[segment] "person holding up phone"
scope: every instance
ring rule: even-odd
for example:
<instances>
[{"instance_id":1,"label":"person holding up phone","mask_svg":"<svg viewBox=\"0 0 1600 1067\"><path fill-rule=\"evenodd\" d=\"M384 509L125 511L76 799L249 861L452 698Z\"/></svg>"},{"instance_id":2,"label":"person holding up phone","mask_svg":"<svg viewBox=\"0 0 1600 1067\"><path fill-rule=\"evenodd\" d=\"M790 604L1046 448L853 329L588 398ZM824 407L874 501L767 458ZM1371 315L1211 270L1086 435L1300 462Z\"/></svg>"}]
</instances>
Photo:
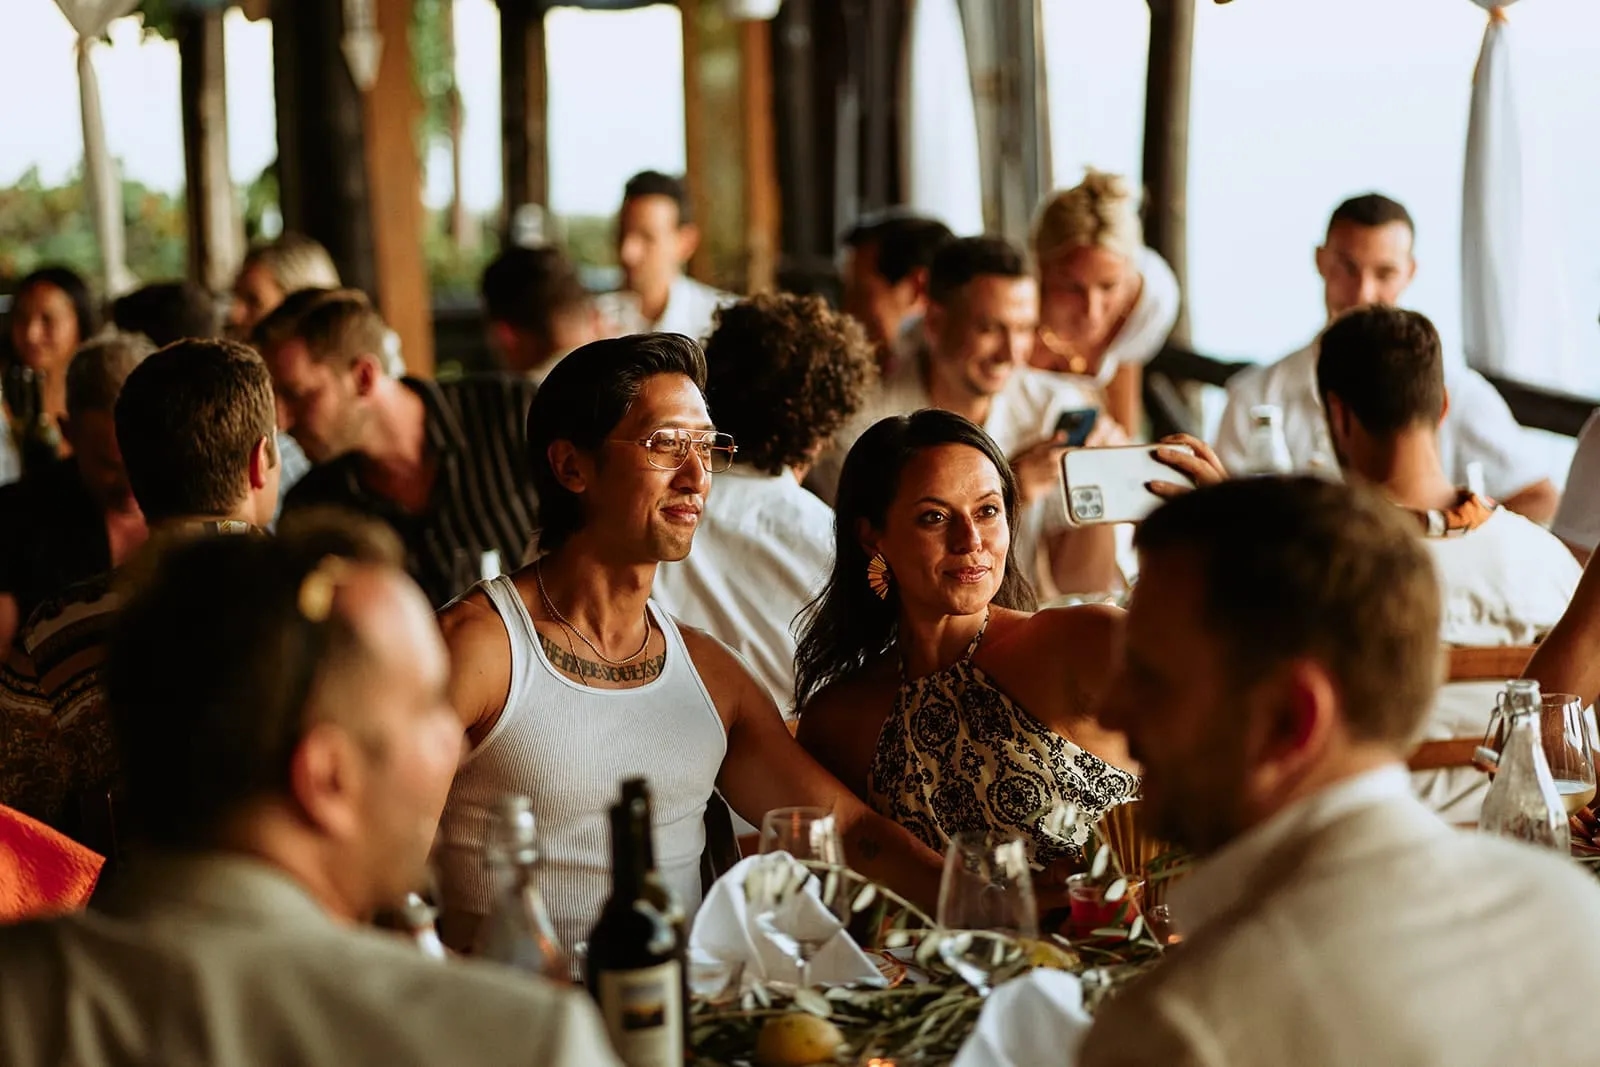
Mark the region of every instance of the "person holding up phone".
<instances>
[{"instance_id":1,"label":"person holding up phone","mask_svg":"<svg viewBox=\"0 0 1600 1067\"><path fill-rule=\"evenodd\" d=\"M979 826L1018 833L1031 841L1037 864L1060 876L1081 864L1086 829L1052 826L1047 814L1070 802L1088 817L1137 796L1138 780L1121 735L1099 726L1096 706L1110 675L1123 612L1106 604L1036 610L1031 584L1012 558L1013 526L1021 510L1018 477L995 441L970 421L948 411L923 410L879 421L856 442L844 465L836 508L835 563L827 585L803 617L796 672L797 739L814 757L878 812L941 852L954 832Z\"/></svg>"}]
</instances>

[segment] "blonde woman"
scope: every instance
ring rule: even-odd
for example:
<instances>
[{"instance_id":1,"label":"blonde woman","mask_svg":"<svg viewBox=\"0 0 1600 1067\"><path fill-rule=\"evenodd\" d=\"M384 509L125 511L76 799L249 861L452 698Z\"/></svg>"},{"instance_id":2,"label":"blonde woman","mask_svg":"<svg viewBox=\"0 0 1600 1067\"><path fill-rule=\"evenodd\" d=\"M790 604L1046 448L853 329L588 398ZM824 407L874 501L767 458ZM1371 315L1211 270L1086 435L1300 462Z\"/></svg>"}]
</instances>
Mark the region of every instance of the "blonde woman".
<instances>
[{"instance_id":1,"label":"blonde woman","mask_svg":"<svg viewBox=\"0 0 1600 1067\"><path fill-rule=\"evenodd\" d=\"M1120 424L1136 434L1142 418L1140 403L1141 367L1160 351L1175 323L1180 307L1180 292L1173 271L1158 254L1144 245L1136 194L1126 178L1090 168L1079 186L1055 194L1046 202L1035 223L1031 244L1040 274L1041 322L1031 363L1041 369L1093 377L1105 391L1107 412Z\"/></svg>"}]
</instances>

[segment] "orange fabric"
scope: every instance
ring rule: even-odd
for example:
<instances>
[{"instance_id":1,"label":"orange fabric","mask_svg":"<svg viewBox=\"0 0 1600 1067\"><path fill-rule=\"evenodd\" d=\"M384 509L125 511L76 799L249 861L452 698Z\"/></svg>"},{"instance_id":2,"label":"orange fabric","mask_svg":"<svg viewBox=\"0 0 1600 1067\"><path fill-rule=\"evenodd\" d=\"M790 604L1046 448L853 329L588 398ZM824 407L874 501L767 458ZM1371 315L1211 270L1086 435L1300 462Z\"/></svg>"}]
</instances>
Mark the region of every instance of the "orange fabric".
<instances>
[{"instance_id":1,"label":"orange fabric","mask_svg":"<svg viewBox=\"0 0 1600 1067\"><path fill-rule=\"evenodd\" d=\"M104 863L103 857L32 818L0 804L0 922L9 922L79 909L87 903L94 889Z\"/></svg>"}]
</instances>

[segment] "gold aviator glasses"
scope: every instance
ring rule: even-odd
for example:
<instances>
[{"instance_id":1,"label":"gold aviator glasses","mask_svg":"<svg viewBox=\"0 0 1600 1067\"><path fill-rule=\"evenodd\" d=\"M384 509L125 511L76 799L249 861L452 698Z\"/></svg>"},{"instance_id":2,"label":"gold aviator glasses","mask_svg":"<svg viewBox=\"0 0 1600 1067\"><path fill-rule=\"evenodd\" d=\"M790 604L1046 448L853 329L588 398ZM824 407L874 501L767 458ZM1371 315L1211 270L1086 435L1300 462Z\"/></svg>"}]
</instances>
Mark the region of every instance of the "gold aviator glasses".
<instances>
[{"instance_id":1,"label":"gold aviator glasses","mask_svg":"<svg viewBox=\"0 0 1600 1067\"><path fill-rule=\"evenodd\" d=\"M687 460L692 447L698 454L701 461L709 473L722 473L731 467L737 449L732 435L714 431L697 431L685 429L663 429L653 432L648 438L633 440L612 439L618 443L637 444L645 449L648 462L660 470L679 470Z\"/></svg>"}]
</instances>

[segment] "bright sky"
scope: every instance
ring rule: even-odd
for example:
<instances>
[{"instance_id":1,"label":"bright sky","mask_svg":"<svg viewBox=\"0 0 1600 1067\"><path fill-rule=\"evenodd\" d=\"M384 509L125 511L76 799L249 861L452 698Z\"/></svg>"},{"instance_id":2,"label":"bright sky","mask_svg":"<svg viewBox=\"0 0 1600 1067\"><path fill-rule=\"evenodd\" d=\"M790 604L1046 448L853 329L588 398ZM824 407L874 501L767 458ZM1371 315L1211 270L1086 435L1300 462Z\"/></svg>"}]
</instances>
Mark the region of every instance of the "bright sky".
<instances>
[{"instance_id":1,"label":"bright sky","mask_svg":"<svg viewBox=\"0 0 1600 1067\"><path fill-rule=\"evenodd\" d=\"M1406 302L1432 315L1452 349L1460 335L1459 244L1462 168L1470 84L1486 18L1473 0L1239 0L1226 6L1198 3L1189 200L1190 294L1195 341L1204 351L1265 360L1299 347L1315 332L1323 313L1311 256L1332 206L1352 193L1378 189L1405 201L1418 221L1419 276ZM626 176L645 166L678 171L684 164L680 39L676 10L659 6L631 13L587 13L561 8L549 16L552 196L558 213L612 211ZM1559 221L1555 242L1573 299L1573 327L1594 374L1575 387L1600 387L1600 198L1592 190L1600 165L1600 76L1600 1L1530 0L1511 9L1520 93L1526 98L1524 139L1547 160L1544 202ZM1085 162L1137 174L1147 26L1145 0L1044 0L1056 180L1072 185ZM9 101L0 135L0 184L36 164L53 181L77 166L81 151L72 33L52 0L6 0L6 33L0 36L0 99ZM141 41L136 22L124 19L96 55L110 143L131 177L174 191L183 181L175 45ZM466 193L471 207L486 210L499 200L498 51L494 0L456 0L466 114ZM251 179L274 155L270 29L233 13L227 22L231 160L236 180ZM432 166L427 199L443 203L445 168Z\"/></svg>"}]
</instances>

